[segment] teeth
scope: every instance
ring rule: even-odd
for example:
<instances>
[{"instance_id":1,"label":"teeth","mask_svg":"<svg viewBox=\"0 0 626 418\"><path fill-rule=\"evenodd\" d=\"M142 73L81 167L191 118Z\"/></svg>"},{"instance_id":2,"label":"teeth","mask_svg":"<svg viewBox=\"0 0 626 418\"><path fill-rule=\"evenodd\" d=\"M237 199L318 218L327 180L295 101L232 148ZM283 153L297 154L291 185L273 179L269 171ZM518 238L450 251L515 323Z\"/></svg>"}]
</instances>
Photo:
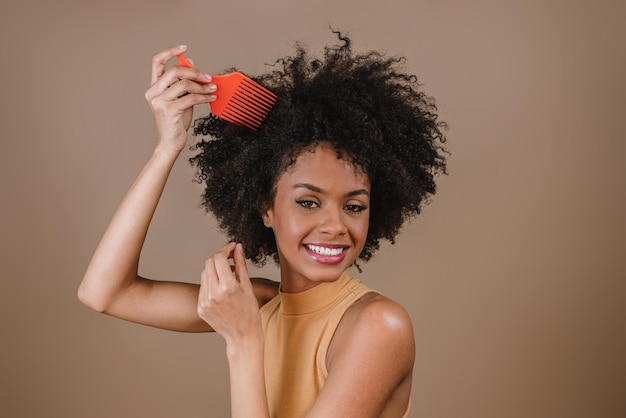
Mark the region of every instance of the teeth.
<instances>
[{"instance_id":1,"label":"teeth","mask_svg":"<svg viewBox=\"0 0 626 418\"><path fill-rule=\"evenodd\" d=\"M341 254L344 250L344 248L330 248L313 245L307 245L307 248L316 253L321 255L330 256L335 256Z\"/></svg>"}]
</instances>

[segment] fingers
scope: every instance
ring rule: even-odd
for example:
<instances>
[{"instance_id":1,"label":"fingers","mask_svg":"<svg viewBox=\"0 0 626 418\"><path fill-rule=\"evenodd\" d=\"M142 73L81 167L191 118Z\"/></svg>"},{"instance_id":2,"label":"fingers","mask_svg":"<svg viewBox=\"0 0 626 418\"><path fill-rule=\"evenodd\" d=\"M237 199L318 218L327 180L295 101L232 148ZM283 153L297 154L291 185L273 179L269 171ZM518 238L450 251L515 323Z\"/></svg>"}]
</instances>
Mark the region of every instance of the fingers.
<instances>
[{"instance_id":1,"label":"fingers","mask_svg":"<svg viewBox=\"0 0 626 418\"><path fill-rule=\"evenodd\" d=\"M187 45L176 45L178 46L173 46L154 55L152 61L152 72L151 85L157 82L165 72L166 63L176 55L184 53L187 49Z\"/></svg>"},{"instance_id":2,"label":"fingers","mask_svg":"<svg viewBox=\"0 0 626 418\"><path fill-rule=\"evenodd\" d=\"M249 278L249 274L247 269L247 265L245 260L245 256L242 244L238 243L235 248L233 253L234 267L235 273L240 282L244 288L251 288L252 286Z\"/></svg>"},{"instance_id":3,"label":"fingers","mask_svg":"<svg viewBox=\"0 0 626 418\"><path fill-rule=\"evenodd\" d=\"M174 100L188 94L199 94L209 96L216 91L216 86L212 84L200 84L194 81L187 79L180 79L170 86L162 93L162 97L167 100Z\"/></svg>"},{"instance_id":4,"label":"fingers","mask_svg":"<svg viewBox=\"0 0 626 418\"><path fill-rule=\"evenodd\" d=\"M215 265L214 258L212 257L205 261L205 267L201 274L201 282L197 306L197 312L200 317L208 323L210 318L210 313L214 306L219 288L219 280Z\"/></svg>"},{"instance_id":5,"label":"fingers","mask_svg":"<svg viewBox=\"0 0 626 418\"><path fill-rule=\"evenodd\" d=\"M216 86L208 82L210 75L206 75L194 69L183 67L172 67L159 78L146 92L146 99L150 101L157 97L161 96L167 100L174 100L186 94L197 94L208 95L211 97L204 98L208 101L215 98L210 94L216 92Z\"/></svg>"},{"instance_id":6,"label":"fingers","mask_svg":"<svg viewBox=\"0 0 626 418\"><path fill-rule=\"evenodd\" d=\"M230 261L233 257L233 252L235 248L235 243L230 243L225 246L213 256L215 270L218 276L220 283L226 285L231 283L228 282L236 281L237 279L235 274L231 268L231 264Z\"/></svg>"},{"instance_id":7,"label":"fingers","mask_svg":"<svg viewBox=\"0 0 626 418\"><path fill-rule=\"evenodd\" d=\"M165 68L168 61L176 55L184 53L188 48L184 45L176 45L178 46L173 46L154 55L152 61L152 73L151 84L155 83L162 77L165 72Z\"/></svg>"},{"instance_id":8,"label":"fingers","mask_svg":"<svg viewBox=\"0 0 626 418\"><path fill-rule=\"evenodd\" d=\"M211 295L211 290L215 288L215 285L210 284L210 279L212 275L206 271L206 267L201 274L201 284L198 296L197 308L196 306L198 316L210 325L210 313L213 306L212 300L215 299Z\"/></svg>"},{"instance_id":9,"label":"fingers","mask_svg":"<svg viewBox=\"0 0 626 418\"><path fill-rule=\"evenodd\" d=\"M246 285L250 283L244 252L241 244L230 243L226 245L212 257L206 260L205 265L205 271L211 279L208 279L207 284L226 284L230 281L236 281ZM230 260L233 260L232 265Z\"/></svg>"},{"instance_id":10,"label":"fingers","mask_svg":"<svg viewBox=\"0 0 626 418\"><path fill-rule=\"evenodd\" d=\"M166 71L166 64L176 56L184 53L188 48L184 45L178 45L169 48L154 55L152 61L152 71L151 86L146 93L146 98L149 102L156 97L164 94L166 100L173 100L187 94L202 94L206 95L216 91L216 86L210 83L212 79L210 75L202 72L195 68L182 65L174 65ZM210 97L203 101L214 101Z\"/></svg>"},{"instance_id":11,"label":"fingers","mask_svg":"<svg viewBox=\"0 0 626 418\"><path fill-rule=\"evenodd\" d=\"M211 289L216 287L219 283L219 278L216 270L214 261L213 256L205 261L204 271L202 271L201 282L201 286L204 286L207 290L207 291Z\"/></svg>"},{"instance_id":12,"label":"fingers","mask_svg":"<svg viewBox=\"0 0 626 418\"><path fill-rule=\"evenodd\" d=\"M189 80L193 81L197 84L210 84L212 79L211 75L202 72L195 68L184 67L180 66L173 66L167 70L161 76L153 85L163 89L171 87L182 80Z\"/></svg>"}]
</instances>

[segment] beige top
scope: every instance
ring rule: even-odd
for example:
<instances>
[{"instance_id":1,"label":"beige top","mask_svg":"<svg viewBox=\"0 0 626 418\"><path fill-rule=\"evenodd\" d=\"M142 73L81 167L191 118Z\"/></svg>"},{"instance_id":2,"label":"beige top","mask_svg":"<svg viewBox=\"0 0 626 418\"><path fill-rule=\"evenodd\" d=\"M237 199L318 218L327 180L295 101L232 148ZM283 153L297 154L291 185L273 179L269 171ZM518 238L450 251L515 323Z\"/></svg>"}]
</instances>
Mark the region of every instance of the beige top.
<instances>
[{"instance_id":1,"label":"beige top","mask_svg":"<svg viewBox=\"0 0 626 418\"><path fill-rule=\"evenodd\" d=\"M295 418L304 417L313 405L328 376L326 365L327 350L336 329L346 310L365 294L376 291L370 289L358 280L345 273L336 281L331 283L322 283L306 291L298 293L283 293L282 291L260 309L265 339L265 376L270 414L271 418Z\"/></svg>"}]
</instances>

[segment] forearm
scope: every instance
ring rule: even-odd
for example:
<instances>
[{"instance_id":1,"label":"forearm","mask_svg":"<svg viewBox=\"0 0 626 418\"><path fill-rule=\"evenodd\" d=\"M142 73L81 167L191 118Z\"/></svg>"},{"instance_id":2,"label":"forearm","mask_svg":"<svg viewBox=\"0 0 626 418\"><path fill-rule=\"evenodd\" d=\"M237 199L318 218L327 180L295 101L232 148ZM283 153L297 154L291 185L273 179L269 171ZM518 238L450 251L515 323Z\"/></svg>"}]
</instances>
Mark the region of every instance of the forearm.
<instances>
[{"instance_id":1,"label":"forearm","mask_svg":"<svg viewBox=\"0 0 626 418\"><path fill-rule=\"evenodd\" d=\"M265 384L263 339L261 334L261 338L251 338L246 342L238 344L228 344L227 350L230 374L231 402L232 418L269 418L269 414Z\"/></svg>"},{"instance_id":2,"label":"forearm","mask_svg":"<svg viewBox=\"0 0 626 418\"><path fill-rule=\"evenodd\" d=\"M104 311L111 305L119 291L127 288L136 280L140 254L152 218L178 153L174 151L157 148L125 196L113 217L94 254L79 288L79 297L82 302L98 311Z\"/></svg>"}]
</instances>

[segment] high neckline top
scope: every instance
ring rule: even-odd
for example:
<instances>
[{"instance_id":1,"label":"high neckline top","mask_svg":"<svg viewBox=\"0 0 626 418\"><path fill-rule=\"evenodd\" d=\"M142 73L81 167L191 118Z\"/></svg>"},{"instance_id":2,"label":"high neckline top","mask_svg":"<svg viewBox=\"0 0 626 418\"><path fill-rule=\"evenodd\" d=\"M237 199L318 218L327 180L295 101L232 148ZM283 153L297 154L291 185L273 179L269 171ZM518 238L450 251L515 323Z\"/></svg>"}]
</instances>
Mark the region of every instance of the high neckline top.
<instances>
[{"instance_id":1,"label":"high neckline top","mask_svg":"<svg viewBox=\"0 0 626 418\"><path fill-rule=\"evenodd\" d=\"M293 293L287 293L279 289L279 293L282 309L282 314L287 315L305 315L313 313L323 309L334 303L340 296L342 290L351 282L351 278L345 271L338 279L332 282L323 282L318 284L314 287L301 292Z\"/></svg>"}]
</instances>

